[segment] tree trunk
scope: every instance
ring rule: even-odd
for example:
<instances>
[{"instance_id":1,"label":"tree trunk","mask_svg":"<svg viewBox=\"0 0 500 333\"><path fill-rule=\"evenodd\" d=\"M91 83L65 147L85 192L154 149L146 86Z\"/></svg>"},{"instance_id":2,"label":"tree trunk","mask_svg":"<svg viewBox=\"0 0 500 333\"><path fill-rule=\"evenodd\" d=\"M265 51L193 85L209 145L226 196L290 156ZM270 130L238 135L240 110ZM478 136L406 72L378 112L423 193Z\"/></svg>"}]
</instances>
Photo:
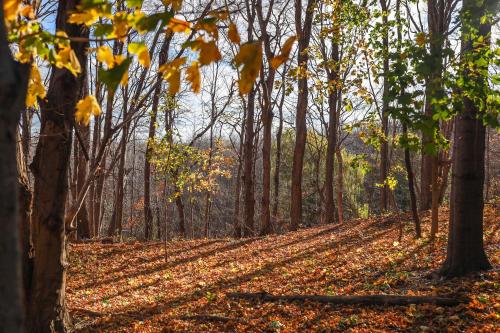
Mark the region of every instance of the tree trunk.
<instances>
[{"instance_id":1,"label":"tree trunk","mask_svg":"<svg viewBox=\"0 0 500 333\"><path fill-rule=\"evenodd\" d=\"M24 308L27 309L29 305L29 301L32 275L33 269L33 261L32 257L33 245L31 235L31 215L32 195L29 184L29 178L26 161L24 157L24 148L18 134L17 152L16 161L17 159L18 182L18 204L19 230L22 259L22 272L24 295L25 297Z\"/></svg>"},{"instance_id":2,"label":"tree trunk","mask_svg":"<svg viewBox=\"0 0 500 333\"><path fill-rule=\"evenodd\" d=\"M298 91L296 113L296 133L292 169L291 196L290 219L291 217L290 230L297 230L302 222L302 184L303 164L306 142L306 114L308 106L308 82L307 75L301 75L298 80ZM301 66L303 73L307 73L308 63L309 58L307 52L311 36L312 22L314 15L315 0L308 0L304 22L302 25L302 1L299 0L295 2L295 16L296 32L299 39L298 46L298 56L297 61L299 66Z\"/></svg>"},{"instance_id":3,"label":"tree trunk","mask_svg":"<svg viewBox=\"0 0 500 333\"><path fill-rule=\"evenodd\" d=\"M185 224L185 218L184 205L182 199L182 193L179 193L176 195L175 202L178 212L179 224L179 232L181 236L181 237L186 238L187 236ZM176 186L175 191L179 192L179 190Z\"/></svg>"},{"instance_id":4,"label":"tree trunk","mask_svg":"<svg viewBox=\"0 0 500 333\"><path fill-rule=\"evenodd\" d=\"M342 155L340 147L339 146L336 150L337 160L338 165L337 186L337 206L338 224L343 223L343 162Z\"/></svg>"},{"instance_id":5,"label":"tree trunk","mask_svg":"<svg viewBox=\"0 0 500 333\"><path fill-rule=\"evenodd\" d=\"M34 178L33 212L32 216L34 249L35 253L30 312L30 332L64 332L68 330L70 319L66 306L65 294L67 261L65 213L68 184L68 169L70 161L75 108L83 82L84 75L75 78L68 70L53 67L46 99L41 102L41 121L40 136L32 166ZM79 2L75 0L59 1L56 22L56 30L65 31L69 36L87 38L88 30L81 26L67 23L68 13L74 11ZM84 72L87 65L86 50L88 46L87 42L71 44Z\"/></svg>"},{"instance_id":6,"label":"tree trunk","mask_svg":"<svg viewBox=\"0 0 500 333\"><path fill-rule=\"evenodd\" d=\"M279 206L280 184L280 174L282 153L281 148L282 143L283 123L283 106L286 94L286 89L284 86L279 107L278 109L279 113L279 119L278 128L276 134L276 156L274 176L274 195L272 215L275 220L275 226L277 223L279 212ZM282 82L284 82L284 76Z\"/></svg>"},{"instance_id":7,"label":"tree trunk","mask_svg":"<svg viewBox=\"0 0 500 333\"><path fill-rule=\"evenodd\" d=\"M24 331L24 313L22 267L22 259L20 246L20 225L18 201L18 172L16 162L16 137L17 126L21 113L24 108L29 75L29 66L17 63L12 58L7 39L4 23L3 8L0 8L0 138L0 155L2 159L0 167L0 222L2 229L0 236L0 284L0 323L3 331L16 333Z\"/></svg>"},{"instance_id":8,"label":"tree trunk","mask_svg":"<svg viewBox=\"0 0 500 333\"><path fill-rule=\"evenodd\" d=\"M156 82L156 87L153 96L151 115L149 126L148 137L145 160L144 171L144 207L145 229L145 236L146 240L152 239L153 227L153 216L151 206L150 190L151 186L151 165L149 161L149 155L151 150L150 141L154 139L156 130L156 125L158 110L160 96L162 88L161 83L162 77L158 74ZM166 34L160 52L158 65L161 66L165 64L168 59L168 52L171 38L170 34Z\"/></svg>"},{"instance_id":9,"label":"tree trunk","mask_svg":"<svg viewBox=\"0 0 500 333\"><path fill-rule=\"evenodd\" d=\"M243 237L249 237L253 236L253 231L255 208L255 203L253 181L253 164L254 156L253 152L254 134L254 120L255 98L256 90L252 90L248 95L246 116L245 123L245 141L243 154L243 189L244 212L243 227Z\"/></svg>"},{"instance_id":10,"label":"tree trunk","mask_svg":"<svg viewBox=\"0 0 500 333\"><path fill-rule=\"evenodd\" d=\"M333 42L331 46L331 59L335 66L333 70L328 69L329 93L328 97L329 117L326 160L325 165L325 211L326 223L330 224L335 222L335 211L334 188L334 172L335 152L337 145L337 130L338 126L337 121L337 117L338 91L337 86L339 77L338 73L339 67L339 47L338 42ZM340 8L336 8L335 10L340 10Z\"/></svg>"},{"instance_id":11,"label":"tree trunk","mask_svg":"<svg viewBox=\"0 0 500 333\"><path fill-rule=\"evenodd\" d=\"M380 182L381 186L380 207L380 211L384 212L388 210L389 190L386 180L388 176L389 168L389 144L388 140L389 128L389 113L388 115L389 102L389 42L388 7L387 0L380 0L382 11L387 14L382 14L383 28L382 46L383 50L383 89L381 117L382 132L383 136L381 144L380 157Z\"/></svg>"},{"instance_id":12,"label":"tree trunk","mask_svg":"<svg viewBox=\"0 0 500 333\"><path fill-rule=\"evenodd\" d=\"M88 162L86 158L86 155L83 150L85 149L88 153L90 146L90 130L89 126L81 124L76 126L76 128L79 132L83 141L79 143L78 156L76 189L76 194L81 192L88 175ZM87 206L86 202L84 202L77 215L77 235L78 239L87 239L91 237L91 228ZM80 146L83 144L83 147Z\"/></svg>"},{"instance_id":13,"label":"tree trunk","mask_svg":"<svg viewBox=\"0 0 500 333\"><path fill-rule=\"evenodd\" d=\"M407 173L409 191L410 195L410 202L412 214L415 226L416 237L417 239L421 237L421 231L420 218L419 218L417 205L416 196L414 185L414 175L412 166L411 161L410 149L405 146L404 151L405 165ZM403 123L402 128L403 126L403 136L408 136L407 129L407 125Z\"/></svg>"},{"instance_id":14,"label":"tree trunk","mask_svg":"<svg viewBox=\"0 0 500 333\"><path fill-rule=\"evenodd\" d=\"M119 148L120 152L118 167L118 173L115 192L114 210L108 230L108 236L117 235L120 240L122 236L123 216L124 195L125 177L126 150L128 139L128 135L130 127L130 121L127 121L123 127ZM125 87L123 106L124 110L123 115L123 119L126 120L130 111L127 102L127 87Z\"/></svg>"},{"instance_id":15,"label":"tree trunk","mask_svg":"<svg viewBox=\"0 0 500 333\"><path fill-rule=\"evenodd\" d=\"M492 268L484 251L483 236L484 180L485 136L485 128L479 113L488 111L478 109L481 103L472 101L467 94L462 94L463 106L455 120L451 192L449 233L448 238L447 256L439 273L446 277L462 276L468 273ZM491 22L481 23L482 17L496 5L495 1L478 2L473 0L463 0L463 12L469 14L462 16L462 20L467 19L462 24L462 37L461 58L465 65L462 75L466 87L480 88L483 95L475 96L479 99L485 100L488 83L483 76L473 72L476 68L469 69L468 65L477 63L477 59L484 59L483 52L490 49ZM474 41L479 37L484 39L483 43Z\"/></svg>"}]
</instances>

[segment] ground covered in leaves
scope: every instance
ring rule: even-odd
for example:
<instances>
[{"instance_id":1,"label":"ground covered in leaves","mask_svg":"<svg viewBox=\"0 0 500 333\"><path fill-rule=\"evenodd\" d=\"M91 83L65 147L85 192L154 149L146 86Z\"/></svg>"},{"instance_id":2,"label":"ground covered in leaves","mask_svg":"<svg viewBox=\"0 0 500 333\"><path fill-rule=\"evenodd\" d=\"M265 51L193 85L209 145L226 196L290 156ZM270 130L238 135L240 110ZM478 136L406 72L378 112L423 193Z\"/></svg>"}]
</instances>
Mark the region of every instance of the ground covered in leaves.
<instances>
[{"instance_id":1,"label":"ground covered in leaves","mask_svg":"<svg viewBox=\"0 0 500 333\"><path fill-rule=\"evenodd\" d=\"M348 221L341 225L327 225L277 236L235 240L230 239L184 240L168 242L166 257L163 243L141 243L106 245L98 243L72 245L67 289L69 306L76 332L336 332L344 331L363 332L405 331L416 332L498 332L500 328L500 237L498 231L500 224L500 204L486 206L485 212L485 241L488 255L494 270L467 278L442 281L428 278L429 273L438 268L444 258L446 245L447 211L443 209L440 215L440 233L434 245L426 239L414 240L409 216L401 216L404 227L404 239L397 243L399 221L397 216L390 216ZM344 295L382 294L415 295L449 295L470 297L471 302L454 307L440 307L432 305L392 306L360 306L328 305L310 302L300 303L262 303L258 301L230 300L225 294L232 291L259 292L264 291L277 295L303 294ZM429 217L423 214L424 230L428 231Z\"/></svg>"}]
</instances>

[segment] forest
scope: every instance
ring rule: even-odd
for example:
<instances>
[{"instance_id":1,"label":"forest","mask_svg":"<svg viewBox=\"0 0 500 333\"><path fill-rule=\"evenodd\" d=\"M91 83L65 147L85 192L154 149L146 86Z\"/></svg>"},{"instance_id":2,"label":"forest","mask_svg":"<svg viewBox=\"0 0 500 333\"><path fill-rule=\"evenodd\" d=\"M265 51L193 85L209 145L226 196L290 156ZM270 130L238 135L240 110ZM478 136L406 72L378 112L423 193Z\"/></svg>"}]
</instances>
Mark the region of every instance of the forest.
<instances>
[{"instance_id":1,"label":"forest","mask_svg":"<svg viewBox=\"0 0 500 333\"><path fill-rule=\"evenodd\" d=\"M490 0L3 0L0 12L0 333L126 332L500 332L500 28L499 1Z\"/></svg>"}]
</instances>

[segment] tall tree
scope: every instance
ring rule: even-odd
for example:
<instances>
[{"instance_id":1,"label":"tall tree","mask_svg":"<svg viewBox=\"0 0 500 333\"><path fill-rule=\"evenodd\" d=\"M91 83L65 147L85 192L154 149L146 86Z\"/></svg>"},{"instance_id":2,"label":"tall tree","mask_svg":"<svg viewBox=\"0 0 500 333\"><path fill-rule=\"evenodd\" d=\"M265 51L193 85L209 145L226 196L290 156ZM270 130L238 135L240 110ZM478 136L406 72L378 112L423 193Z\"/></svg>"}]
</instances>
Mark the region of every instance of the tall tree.
<instances>
[{"instance_id":1,"label":"tall tree","mask_svg":"<svg viewBox=\"0 0 500 333\"><path fill-rule=\"evenodd\" d=\"M256 91L254 87L247 96L246 106L245 128L243 154L243 201L244 205L243 224L243 236L248 237L252 236L254 232L254 223L255 205L254 190L253 173L254 151L254 138L255 134L254 129L254 121L255 103ZM247 32L248 43L249 42L253 41L253 33L255 17L255 8L253 1L245 0L248 23Z\"/></svg>"},{"instance_id":2,"label":"tall tree","mask_svg":"<svg viewBox=\"0 0 500 333\"><path fill-rule=\"evenodd\" d=\"M472 0L464 0L462 10L462 31L461 60L462 68L461 79L464 83L461 87L462 104L455 121L451 191L448 244L446 259L441 268L440 274L447 277L460 276L473 272L492 268L484 251L483 236L483 229L485 146L485 128L481 114L488 111L485 107L489 89L487 80L482 73L488 73L488 63L486 53L490 50L491 34L491 17L486 14L494 14L498 4L492 0L480 2Z\"/></svg>"},{"instance_id":3,"label":"tall tree","mask_svg":"<svg viewBox=\"0 0 500 333\"><path fill-rule=\"evenodd\" d=\"M149 156L151 149L150 142L155 136L158 111L162 86L161 84L162 80L161 74L157 74L155 90L153 94L152 106L148 134L148 139L144 164L144 207L145 229L145 238L148 240L152 238L153 234L153 216L151 208L151 199L150 194L151 190L151 164L149 160ZM166 63L171 39L171 34L166 34L160 49L158 65L161 66Z\"/></svg>"},{"instance_id":4,"label":"tall tree","mask_svg":"<svg viewBox=\"0 0 500 333\"><path fill-rule=\"evenodd\" d=\"M338 126L337 119L338 119L337 110L340 92L338 88L339 84L339 67L340 69L339 59L340 19L341 1L335 3L332 14L334 35L332 37L329 57L326 53L326 46L324 40L322 40L322 50L328 82L328 115L327 144L327 149L325 165L325 213L326 223L335 223L335 218L334 182L334 173L335 151L337 147L337 130Z\"/></svg>"},{"instance_id":5,"label":"tall tree","mask_svg":"<svg viewBox=\"0 0 500 333\"><path fill-rule=\"evenodd\" d=\"M295 124L296 128L296 133L292 169L291 196L290 217L291 219L290 230L297 230L302 221L302 182L304 155L305 151L307 130L306 125L306 114L308 106L308 82L307 73L309 56L307 51L311 37L312 25L316 0L308 0L305 10L304 19L303 18L303 7L302 0L295 0L295 21L296 33L299 40L298 47L297 63L300 68L298 80L298 88L296 114Z\"/></svg>"},{"instance_id":6,"label":"tall tree","mask_svg":"<svg viewBox=\"0 0 500 333\"><path fill-rule=\"evenodd\" d=\"M68 184L68 170L71 151L75 109L84 76L75 77L70 71L53 66L50 77L47 98L41 102L41 116L40 135L32 165L34 180L33 213L32 217L33 229L33 241L35 254L30 311L30 330L36 332L67 331L70 319L66 306L65 291L67 262L65 213ZM67 23L69 13L75 10L80 1L74 0L59 1L56 20L56 30L66 32L68 36L80 38L84 40L88 38L88 29L79 25ZM71 46L80 64L82 70L86 70L88 42L72 42Z\"/></svg>"},{"instance_id":7,"label":"tall tree","mask_svg":"<svg viewBox=\"0 0 500 333\"><path fill-rule=\"evenodd\" d=\"M21 260L18 207L18 175L16 161L16 132L19 119L24 106L29 76L29 66L19 64L13 60L8 43L4 17L3 6L0 6L0 155L2 159L0 166L0 210L0 224L2 228L0 235L0 291L0 326L3 331L16 333L23 332L24 309L22 295L23 280L21 276Z\"/></svg>"},{"instance_id":8,"label":"tall tree","mask_svg":"<svg viewBox=\"0 0 500 333\"><path fill-rule=\"evenodd\" d=\"M389 134L389 115L388 111L389 107L389 80L388 82L389 74L389 25L388 21L390 1L386 0L380 0L380 4L382 9L382 48L383 70L382 74L383 78L383 92L382 99L381 120L382 126L381 130L383 135L381 144L380 155L380 183L384 185L381 186L380 208L381 212L388 211L389 193L389 188L386 182L389 170L389 144L388 140Z\"/></svg>"}]
</instances>

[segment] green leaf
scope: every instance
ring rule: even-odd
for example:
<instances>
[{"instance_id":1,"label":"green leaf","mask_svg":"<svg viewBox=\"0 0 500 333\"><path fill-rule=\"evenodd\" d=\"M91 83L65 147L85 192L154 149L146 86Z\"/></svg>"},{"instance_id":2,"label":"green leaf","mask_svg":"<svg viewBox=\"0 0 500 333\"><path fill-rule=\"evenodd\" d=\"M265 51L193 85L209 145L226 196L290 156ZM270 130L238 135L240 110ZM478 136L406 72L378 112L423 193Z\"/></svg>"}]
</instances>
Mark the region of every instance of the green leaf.
<instances>
[{"instance_id":1,"label":"green leaf","mask_svg":"<svg viewBox=\"0 0 500 333\"><path fill-rule=\"evenodd\" d=\"M125 59L121 64L107 70L100 68L98 74L100 82L101 81L107 86L110 92L114 93L120 82L124 74L127 70L133 58L129 58Z\"/></svg>"}]
</instances>

